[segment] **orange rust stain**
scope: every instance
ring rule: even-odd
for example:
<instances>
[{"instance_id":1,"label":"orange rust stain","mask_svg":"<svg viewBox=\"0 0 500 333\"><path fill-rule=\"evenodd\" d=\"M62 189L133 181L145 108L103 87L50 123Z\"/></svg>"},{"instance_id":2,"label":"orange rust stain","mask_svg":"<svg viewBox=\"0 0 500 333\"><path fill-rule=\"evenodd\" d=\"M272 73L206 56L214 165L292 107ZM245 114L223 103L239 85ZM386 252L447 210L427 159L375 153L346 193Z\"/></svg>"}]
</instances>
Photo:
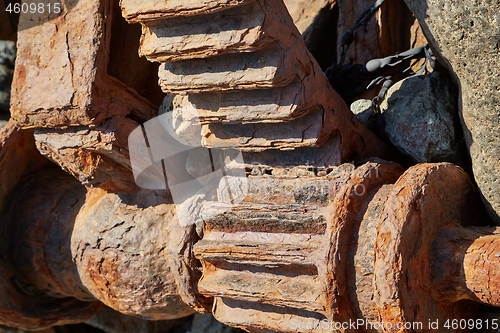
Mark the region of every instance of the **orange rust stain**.
<instances>
[{"instance_id":1,"label":"orange rust stain","mask_svg":"<svg viewBox=\"0 0 500 333\"><path fill-rule=\"evenodd\" d=\"M86 271L93 285L91 289L101 295L100 299L110 300L117 299L118 295L112 290L114 290L113 286L119 286L125 284L122 276L119 272L118 268L123 266L122 262L116 255L112 257L102 258L97 259L91 256L87 259Z\"/></svg>"},{"instance_id":2,"label":"orange rust stain","mask_svg":"<svg viewBox=\"0 0 500 333\"><path fill-rule=\"evenodd\" d=\"M101 161L101 157L98 155L82 150L78 150L77 155L78 153L78 159L80 162L80 164L83 168L83 172L88 175L92 174L95 169L97 169L97 168Z\"/></svg>"},{"instance_id":3,"label":"orange rust stain","mask_svg":"<svg viewBox=\"0 0 500 333\"><path fill-rule=\"evenodd\" d=\"M392 242L393 238L392 233L388 232L384 233L381 233L379 239L381 239L384 247L388 247L388 245Z\"/></svg>"},{"instance_id":4,"label":"orange rust stain","mask_svg":"<svg viewBox=\"0 0 500 333\"><path fill-rule=\"evenodd\" d=\"M22 63L18 62L16 65L16 76L14 82L15 85L21 87L25 85L26 75L26 68Z\"/></svg>"}]
</instances>

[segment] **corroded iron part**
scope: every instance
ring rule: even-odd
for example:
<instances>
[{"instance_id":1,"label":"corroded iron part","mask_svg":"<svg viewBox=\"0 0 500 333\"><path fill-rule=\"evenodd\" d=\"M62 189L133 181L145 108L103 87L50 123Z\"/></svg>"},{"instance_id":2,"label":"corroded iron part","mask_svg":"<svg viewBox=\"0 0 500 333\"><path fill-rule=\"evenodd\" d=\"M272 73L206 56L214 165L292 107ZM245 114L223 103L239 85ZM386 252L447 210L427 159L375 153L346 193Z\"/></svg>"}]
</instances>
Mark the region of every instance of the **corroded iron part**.
<instances>
[{"instance_id":1,"label":"corroded iron part","mask_svg":"<svg viewBox=\"0 0 500 333\"><path fill-rule=\"evenodd\" d=\"M123 20L117 1L78 1L76 6L59 18L19 32L17 60L12 88L11 108L12 116L17 126L23 128L36 128L37 146L41 152L77 178L84 185L99 186L109 190L133 191L136 187L130 174L131 168L128 153L128 134L142 122L155 116L158 110L150 101L159 103L157 94L163 95L155 83L158 67L137 56L137 47L140 31ZM31 20L29 12L20 16L20 26ZM137 38L124 38L135 34ZM135 66L128 66L131 61Z\"/></svg>"},{"instance_id":2,"label":"corroded iron part","mask_svg":"<svg viewBox=\"0 0 500 333\"><path fill-rule=\"evenodd\" d=\"M382 185L394 183L404 170L399 165L390 163L377 164L372 163L354 170L344 169L325 177L278 178L280 177L249 177L249 192L244 202L234 207L228 207L229 202L207 203L202 211L214 217L206 220L203 239L195 245L195 254L203 264L203 276L199 285L200 292L215 297L214 314L217 319L230 325L245 328L258 328L290 333L294 322L305 323L318 328L325 319L347 320L354 317L349 298L347 266L352 264L350 257L350 238L357 233L355 229L363 216L356 213L366 204ZM210 210L222 212L216 215Z\"/></svg>"},{"instance_id":3,"label":"corroded iron part","mask_svg":"<svg viewBox=\"0 0 500 333\"><path fill-rule=\"evenodd\" d=\"M322 145L332 136L343 138L340 154L344 162L353 156L360 157L381 156L386 151L384 145L371 133L362 127L329 84L321 69L307 49L282 0L230 1L231 6L218 6L217 11L197 11L195 16L187 8L205 8L209 5L202 1L179 1L175 4L161 4L157 2L135 3L128 1L121 2L123 16L131 22L141 22L143 30L139 52L151 61L158 61L162 63L159 71L160 85L165 92L187 95L180 103L180 107L188 110L200 104L200 121L185 117L189 125L202 125L203 146L214 148L237 148L246 151L261 151L269 149L292 149ZM210 117L205 116L204 109L210 110ZM280 112L270 112L273 108ZM174 7L178 12L173 14Z\"/></svg>"},{"instance_id":4,"label":"corroded iron part","mask_svg":"<svg viewBox=\"0 0 500 333\"><path fill-rule=\"evenodd\" d=\"M219 11L227 8L255 2L255 0L218 0L212 1L208 0L194 1L176 0L167 2L154 0L150 0L141 2L140 3L132 0L121 0L120 5L124 8L123 13L124 17L131 22L138 22L152 20L165 17L188 16ZM148 10L144 12L144 7L148 8Z\"/></svg>"},{"instance_id":5,"label":"corroded iron part","mask_svg":"<svg viewBox=\"0 0 500 333\"><path fill-rule=\"evenodd\" d=\"M35 134L36 145L41 154L58 164L61 168L75 177L82 185L98 187L109 190L133 191L137 189L131 171L131 165L128 150L128 136L137 126L136 122L130 119L115 116L107 119L100 124L92 127L82 126L60 129L56 128L44 129L36 129Z\"/></svg>"},{"instance_id":6,"label":"corroded iron part","mask_svg":"<svg viewBox=\"0 0 500 333\"><path fill-rule=\"evenodd\" d=\"M71 242L74 260L83 284L95 297L110 307L125 314L134 315L155 320L180 318L191 314L194 309L201 311L210 306L205 304L205 299L191 288L196 285L197 275L196 265L190 254L190 247L196 240L196 235L192 228L182 228L175 215L175 209L167 192L143 191L130 194L109 192L96 188L88 191L85 205L77 216Z\"/></svg>"},{"instance_id":7,"label":"corroded iron part","mask_svg":"<svg viewBox=\"0 0 500 333\"><path fill-rule=\"evenodd\" d=\"M82 201L85 190L75 179L55 168L47 169L49 163L36 151L32 130L18 130L13 123L9 122L0 132L0 164L2 181L1 192L1 229L2 240L0 244L2 255L0 262L0 285L2 297L0 299L0 324L25 329L40 329L51 326L82 322L101 309L102 305L79 284L79 278L75 272L68 246L68 235L71 231L73 217L78 210L78 203Z\"/></svg>"},{"instance_id":8,"label":"corroded iron part","mask_svg":"<svg viewBox=\"0 0 500 333\"><path fill-rule=\"evenodd\" d=\"M498 306L499 299L495 283L480 283L469 279L486 278L481 272L494 272L497 263L495 250L498 246L498 235L486 228L463 228L459 222L478 220L474 205L477 195L468 177L461 169L450 164L427 164L414 167L405 172L398 164L379 161L356 167L348 164L332 169L324 177L309 173L301 176L281 175L249 176L248 196L235 206L225 191L237 178L228 178L218 193L218 202L206 202L203 208L204 228L196 233L194 225L182 228L166 192L113 193L97 188L88 190L83 207L74 211L63 204L55 205L52 212L55 224L39 223L28 218L23 224L43 238L44 229L64 240L65 233L57 234L58 225L74 225L72 236L72 259L77 266L66 265L67 270L36 258L36 249L42 249L50 260L57 257L54 247L28 242L25 250L16 252L19 259L26 258L20 265L21 286L33 285L32 302L57 295L76 296L89 302L94 296L109 306L126 314L156 319L172 319L184 316L194 311L212 311L220 321L252 331L269 330L284 332L302 332L304 327L317 327L331 333L331 325L326 328L325 321L332 323L353 321L397 323L402 322L424 322L429 318L469 318L474 315L479 302ZM38 186L70 200L62 188L80 187L78 197L84 198L79 183L49 184L42 182L25 188L39 194ZM30 208L16 210L20 215L22 211L40 210L41 201L34 195L25 203ZM43 272L55 271L33 284L31 261ZM100 303L76 301L87 307L80 314L98 310ZM59 322L77 321L70 313L57 314ZM45 321L28 324L37 327L54 324L44 316ZM5 317L1 321L15 326L19 323ZM419 302L419 312L414 311L414 302ZM202 262L201 268L193 254Z\"/></svg>"},{"instance_id":9,"label":"corroded iron part","mask_svg":"<svg viewBox=\"0 0 500 333\"><path fill-rule=\"evenodd\" d=\"M110 0L105 2L85 1L57 20L21 32L19 36L19 50L12 95L13 118L18 126L25 128L36 127L37 146L41 152L73 175L85 185L102 187L107 190L134 192L136 188L130 174L131 167L128 158L127 136L135 127L154 116L154 107L142 97L151 97L147 93L140 96L132 88L141 92L153 90L147 84L152 72L156 76L155 65L131 56L130 46L124 45L122 35L135 35L137 27L120 22L118 4ZM225 92L213 77L207 76L208 81L199 94L191 94L178 102L178 107L183 110L200 109L199 119L188 118L184 121L196 128L201 118L203 142L204 146L224 148L234 147L252 151L261 151L269 149L295 149L326 144L336 138L340 144L331 153L336 164L348 160L377 155L382 157L386 151L383 144L360 124L329 85L321 70L306 49L281 1L272 0L264 2L230 2L228 8L222 7L214 14L235 18L230 11L250 6L267 20L252 23L267 42L261 48L246 52L235 53L221 45L217 49L220 54L205 58L216 66L228 67L230 57L238 64L248 56L258 62L268 57L276 66L267 66L272 73L267 89L233 90L245 83L242 76L228 83L232 90ZM181 71L193 69L193 62L204 63L201 52L196 58L170 63ZM35 50L43 45L52 44L51 53L38 62ZM159 21L147 21L144 26L158 27L172 19L168 15ZM262 70L256 70L248 82L251 86L263 78ZM49 92L37 88L44 85L39 80L51 82L53 89ZM188 21L197 17L201 25L207 22L205 15L189 16ZM128 71L121 70L129 59L135 65ZM286 23L278 26L269 19L278 17ZM118 56L109 45L125 51ZM193 53L187 49L178 54L187 56ZM29 20L29 14L22 14L21 22ZM155 45L165 45L165 40L160 38ZM240 45L254 45L244 40ZM223 38L217 32L212 38ZM180 79L189 78L184 72ZM76 38L81 34L86 38ZM31 36L40 35L42 39Z\"/></svg>"},{"instance_id":10,"label":"corroded iron part","mask_svg":"<svg viewBox=\"0 0 500 333\"><path fill-rule=\"evenodd\" d=\"M94 125L113 115L125 116L131 113L140 118L151 118L155 108L135 91L122 82L126 77L117 78L118 74L114 69L115 64L110 61L109 55L114 53L112 47L113 19L118 20L115 1L87 1L78 1L76 6L57 19L22 31L23 24L30 24L31 14L25 13L21 16L17 47L17 58L12 89L11 114L19 127L56 127ZM143 75L151 71L151 65L137 60L136 66L144 71ZM38 56L42 51L46 53L43 57ZM50 89L40 89L40 87L50 87ZM119 65L120 59L114 59Z\"/></svg>"},{"instance_id":11,"label":"corroded iron part","mask_svg":"<svg viewBox=\"0 0 500 333\"><path fill-rule=\"evenodd\" d=\"M249 199L231 209L224 200L205 204L204 210L210 218L205 219L204 236L195 246L195 253L203 265L203 276L199 284L200 292L214 297L214 315L222 322L254 331L301 332L314 328L318 332L342 331L334 324L356 322L359 331L396 332L399 323L422 323L424 328L430 319L444 323L449 318L470 319L477 315L478 302L498 306L499 299L496 286L497 249L500 239L490 228L464 228L461 221L479 221L478 196L467 174L452 164L425 164L412 167L399 177L403 171L399 166L382 163L364 165L351 172L342 172L331 178L280 179L249 177ZM413 326L402 330L406 332L420 331Z\"/></svg>"},{"instance_id":12,"label":"corroded iron part","mask_svg":"<svg viewBox=\"0 0 500 333\"><path fill-rule=\"evenodd\" d=\"M358 122L330 86L302 42L280 0L231 1L121 1L124 17L144 24L143 52L152 58L175 60L174 64L163 65L162 76L179 79L176 85L162 84L165 90L182 90L185 83L195 79L198 88L187 92L179 105L188 109L202 103L205 114L202 123L206 146L237 147L248 150L246 162L254 166L256 176L248 176L250 191L243 203L234 206L221 186L217 201L204 203L205 221L183 227L168 192L141 191L132 183L126 138L131 129L154 116L152 105L132 89L136 75L151 72L144 63L129 76L120 72L110 47L119 17L115 1L81 0L75 10L45 25L22 31L13 95L14 116L18 126L36 127L37 148L89 187L84 195L81 184L20 183L20 178L44 164L33 147L24 149L20 165L5 167L15 156L12 149L0 150L2 179L0 186L3 201L18 183L39 194L48 189L48 223L27 212L47 210L34 195L15 211L22 223L17 228L5 218L1 227L9 226L18 235L26 225L32 235L52 237L66 243L71 227L71 254L63 257L53 246L25 240L26 247L13 252L20 262L15 265L1 258L6 268L0 277L6 298L0 299L0 323L31 329L84 320L103 306L94 297L120 312L152 319L173 319L198 311L213 311L219 320L253 331L304 332L289 325L293 322L315 326L325 320L340 322L356 319L390 322L428 320L424 317L474 316L478 302L499 306L496 280L483 280L497 272L497 236L493 230L462 228L463 221L479 221L474 205L475 191L463 170L447 164L417 166L405 172L397 165L381 161L356 168L340 163L386 151ZM177 47L174 58L164 44L169 35L157 39L149 33L175 22L205 30L203 19L215 14L223 23L233 15L240 20L242 8L252 8L250 31L256 34L238 44L230 39L219 45L203 43L210 56L200 60L203 53ZM233 75L215 82L199 68L210 62L223 72L225 63L241 69L241 81ZM4 148L18 133L11 124L0 138ZM272 64L261 78L251 65L262 61ZM40 58L32 49L45 48L52 45L50 56ZM283 28L264 22L261 17L282 19ZM48 79L55 91L48 93L41 89ZM233 104L237 93L242 93L242 107ZM285 106L278 103L277 95L287 96ZM19 147L31 140L32 131L27 133ZM66 197L79 201L70 209ZM186 30L186 41L193 42L194 36ZM40 281L33 278L38 269L42 272ZM192 71L191 75L176 75L183 71ZM244 134L255 130L259 137ZM270 107L278 113L266 114ZM300 137L311 128L309 136ZM269 151L278 148L290 151Z\"/></svg>"},{"instance_id":13,"label":"corroded iron part","mask_svg":"<svg viewBox=\"0 0 500 333\"><path fill-rule=\"evenodd\" d=\"M448 227L458 228L473 238L477 235L471 230L461 227L462 223L473 221L480 221L478 196L469 176L461 169L450 164L422 164L411 168L396 182L386 202L379 221L377 241L375 248L374 278L378 310L381 320L391 322L425 322L431 319L443 322L451 318L469 319L474 316L476 305L466 300L478 301L477 297L471 297L471 293L464 285L466 278L463 273L476 268L467 266L467 262L461 263L459 258L467 254L460 251L451 251L445 252L438 249L450 239L440 238ZM443 274L457 274L462 277L452 282L443 278ZM452 292L453 299L441 297L443 286ZM459 265L459 272L450 268L454 265ZM485 261L486 266L494 263Z\"/></svg>"}]
</instances>

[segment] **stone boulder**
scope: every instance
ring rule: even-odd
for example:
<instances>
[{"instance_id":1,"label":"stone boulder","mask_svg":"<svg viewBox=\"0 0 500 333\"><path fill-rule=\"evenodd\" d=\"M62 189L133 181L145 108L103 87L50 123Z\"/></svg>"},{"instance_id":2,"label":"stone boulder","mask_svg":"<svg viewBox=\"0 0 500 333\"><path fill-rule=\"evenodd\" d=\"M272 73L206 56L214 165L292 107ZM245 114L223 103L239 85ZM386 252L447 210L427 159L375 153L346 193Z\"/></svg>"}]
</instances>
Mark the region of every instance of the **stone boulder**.
<instances>
[{"instance_id":1,"label":"stone boulder","mask_svg":"<svg viewBox=\"0 0 500 333\"><path fill-rule=\"evenodd\" d=\"M390 141L401 151L419 163L430 162L450 162L458 164L462 163L460 135L457 139L456 130L458 123L457 98L456 89L450 79L437 72L430 74L410 77L398 82L390 88L385 99L381 105L382 114L386 124L385 130Z\"/></svg>"},{"instance_id":2,"label":"stone boulder","mask_svg":"<svg viewBox=\"0 0 500 333\"><path fill-rule=\"evenodd\" d=\"M350 105L350 109L356 116L364 126L371 130L373 129L373 120L372 101L367 99L360 99L355 101Z\"/></svg>"},{"instance_id":3,"label":"stone boulder","mask_svg":"<svg viewBox=\"0 0 500 333\"><path fill-rule=\"evenodd\" d=\"M408 6L418 19L427 38L436 54L455 76L456 82L460 88L460 100L461 119L467 145L472 161L473 173L491 217L495 223L500 224L500 138L498 134L500 127L500 64L498 60L500 56L500 18L498 14L500 0L483 0L471 2L438 0L405 0Z\"/></svg>"}]
</instances>

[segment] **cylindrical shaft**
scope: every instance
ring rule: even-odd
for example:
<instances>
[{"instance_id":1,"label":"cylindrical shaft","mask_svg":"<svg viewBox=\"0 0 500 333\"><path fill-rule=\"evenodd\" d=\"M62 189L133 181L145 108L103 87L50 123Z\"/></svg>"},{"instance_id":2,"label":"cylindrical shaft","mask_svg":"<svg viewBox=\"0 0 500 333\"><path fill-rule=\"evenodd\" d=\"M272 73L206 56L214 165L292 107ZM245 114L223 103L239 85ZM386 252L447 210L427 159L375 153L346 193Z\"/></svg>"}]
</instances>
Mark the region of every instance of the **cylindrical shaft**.
<instances>
[{"instance_id":1,"label":"cylindrical shaft","mask_svg":"<svg viewBox=\"0 0 500 333\"><path fill-rule=\"evenodd\" d=\"M474 240L465 253L463 264L465 275L465 282L469 290L482 302L494 306L500 306L500 235L485 235Z\"/></svg>"},{"instance_id":2,"label":"cylindrical shaft","mask_svg":"<svg viewBox=\"0 0 500 333\"><path fill-rule=\"evenodd\" d=\"M432 268L434 297L437 301L451 303L466 299L471 300L493 306L500 306L500 234L495 234L498 229L473 227L469 228L457 227L448 227L440 230L434 242L432 257Z\"/></svg>"}]
</instances>

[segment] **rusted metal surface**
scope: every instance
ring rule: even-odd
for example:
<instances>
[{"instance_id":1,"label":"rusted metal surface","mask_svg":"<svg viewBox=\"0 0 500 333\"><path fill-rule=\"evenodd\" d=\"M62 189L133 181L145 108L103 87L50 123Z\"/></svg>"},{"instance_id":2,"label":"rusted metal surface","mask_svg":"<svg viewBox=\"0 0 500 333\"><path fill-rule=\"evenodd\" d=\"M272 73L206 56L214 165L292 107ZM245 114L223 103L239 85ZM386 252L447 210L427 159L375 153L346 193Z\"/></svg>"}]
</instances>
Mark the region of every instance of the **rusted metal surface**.
<instances>
[{"instance_id":1,"label":"rusted metal surface","mask_svg":"<svg viewBox=\"0 0 500 333\"><path fill-rule=\"evenodd\" d=\"M185 221L169 190L144 190L135 185L127 142L128 135L142 123L154 117L153 94L147 93L152 67L143 61L133 73L122 73L120 59L134 59L127 46L119 58L109 45L124 46L112 36L140 36L121 21L117 1L80 0L77 8L58 19L20 33L18 63L13 91L14 124L29 129L19 130L11 123L0 134L0 182L3 236L0 248L6 255L0 258L0 324L33 329L86 320L105 306L125 314L153 320L171 320L198 312L212 312L219 321L254 332L347 332L334 323L363 322L411 323L476 317L479 303L500 306L497 277L499 236L494 229L464 227L480 223L478 194L466 173L451 164L424 164L405 170L400 165L375 158L366 163L362 158L387 154L387 148L358 122L328 83L312 56L308 53L281 0L229 1L120 1L124 17L143 26L140 52L160 64L160 84L165 91L183 93L173 99L179 117L188 126L201 126L202 144L207 147L243 149L249 191L240 203L234 204L227 187L241 183L239 178L227 176L219 189L196 202L202 218L194 224ZM356 331L411 332L419 329L365 328ZM74 177L66 175L43 159L34 147L38 150ZM34 52L48 44L52 47L43 58ZM43 88L46 79L52 84L50 92ZM193 111L200 115L196 120L187 111Z\"/></svg>"},{"instance_id":2,"label":"rusted metal surface","mask_svg":"<svg viewBox=\"0 0 500 333\"><path fill-rule=\"evenodd\" d=\"M282 332L333 332L335 323L362 322L357 331L371 332L370 324L386 323L381 332L393 332L388 326L396 327L401 323L422 323L427 326L429 320L468 319L477 317L478 302L497 306L498 298L495 275L498 235L488 228L461 228L461 221L473 221L479 218L479 198L467 174L451 164L424 164L409 169L400 177L403 171L399 166L384 163L365 165L332 179L313 180L306 178L294 186L292 192L281 193L280 188L286 189L291 180L283 180L281 187L273 183L266 193L263 186L253 196L250 190L248 201L230 209L219 203L207 204L205 210L211 217L206 220L203 237L194 248L204 268L198 290L215 298L214 314L218 320L233 326ZM310 191L306 200L297 200L305 187ZM276 203L268 204L270 195ZM212 209L219 210L221 214L213 214ZM410 333L419 329L401 330ZM280 203L283 197L289 204Z\"/></svg>"},{"instance_id":3,"label":"rusted metal surface","mask_svg":"<svg viewBox=\"0 0 500 333\"><path fill-rule=\"evenodd\" d=\"M384 154L384 145L371 133L362 127L347 109L345 104L329 85L318 64L310 54L282 1L269 1L260 0L249 2L231 2L232 6L219 6L215 12L202 11L196 16L191 16L188 8L205 8L209 5L202 2L187 2L179 7L153 2L143 3L139 6L125 1L121 3L123 14L131 22L140 22L143 30L140 52L150 60L162 62L159 72L160 85L165 92L187 95L180 107L189 109L189 100L196 100L198 104L206 104L211 112L211 117L202 119L203 145L209 147L232 147L250 151L260 151L268 149L293 149L301 147L320 146L331 136L349 137L340 148L341 159L345 160L354 155L367 157ZM281 106L280 96L286 92L292 104L283 106L301 111L282 115L269 112L270 108ZM174 7L179 11L175 15L171 14ZM237 92L240 99L235 101L234 96Z\"/></svg>"},{"instance_id":4,"label":"rusted metal surface","mask_svg":"<svg viewBox=\"0 0 500 333\"><path fill-rule=\"evenodd\" d=\"M56 168L47 168L48 162L36 152L32 130L19 130L10 121L0 132L0 163L2 175L2 209L0 229L1 233L0 286L1 290L0 305L0 324L25 329L32 329L81 322L87 319L102 308L102 303L93 301L94 297L82 289L72 263L68 240L78 205L83 202L81 194L86 190L75 179Z\"/></svg>"},{"instance_id":5,"label":"rusted metal surface","mask_svg":"<svg viewBox=\"0 0 500 333\"><path fill-rule=\"evenodd\" d=\"M75 223L72 238L72 254L77 265L56 271L74 276L83 283L70 287L64 275L52 274L30 285L30 272L36 272L28 262L16 263L17 273L39 296L63 292L78 296L83 284L89 292L78 297L88 301L93 297L126 314L157 319L173 319L190 314L193 308L202 311L212 311L218 320L237 327L285 332L304 332L304 327L315 327L318 332L333 332L324 323L363 321L377 323L424 322L430 318L442 320L474 317L478 307L477 301L497 307L499 300L494 277L487 284L484 279L495 275L498 235L492 228L462 228L459 222L478 219L478 211L471 203L479 201L470 179L461 169L450 164L419 165L406 171L396 164L381 161L360 166L344 165L325 176L249 176L249 193L241 204L232 205L222 193L218 202L206 202L203 208L203 229L196 234L193 226L181 227L170 204L161 194L116 195L99 189L89 190L83 207L66 219L69 224ZM64 220L67 205L58 205L51 212ZM50 246L44 250L48 258L55 258L55 252ZM25 204L36 210L42 204L27 200ZM198 265L192 253L202 262L201 271L196 273ZM34 257L27 251L16 256ZM56 266L48 264L47 269L53 273ZM36 249L38 245L28 242L28 248ZM149 232L145 235L141 230L142 223ZM443 187L451 179L453 186ZM35 260L39 267L44 261ZM42 181L37 185L47 188ZM51 226L44 222L38 226Z\"/></svg>"},{"instance_id":6,"label":"rusted metal surface","mask_svg":"<svg viewBox=\"0 0 500 333\"><path fill-rule=\"evenodd\" d=\"M166 192L143 191L131 194L108 192L98 188L88 190L85 206L80 211L74 222L74 230L71 241L73 258L84 286L97 298L110 307L125 314L134 315L155 320L179 318L193 313L193 309L183 302L185 298L194 297L186 288L190 287L196 279L196 270L189 261L189 253L184 254L181 248L195 241L189 229L181 228L175 216L175 208Z\"/></svg>"},{"instance_id":7,"label":"rusted metal surface","mask_svg":"<svg viewBox=\"0 0 500 333\"><path fill-rule=\"evenodd\" d=\"M199 285L200 292L215 297L214 314L217 319L232 326L267 329L280 332L294 332L293 323L297 322L314 327L321 327L321 320L347 321L355 318L351 304L347 270L348 263L352 265L350 239L356 232L362 217L357 212L383 184L392 184L404 170L398 165L390 163L364 165L354 170L344 169L325 177L302 177L289 179L277 177L249 178L249 193L244 202L231 208L224 202L206 204L203 211L214 218L206 219L203 237L195 246L195 254L203 264L203 276ZM330 329L319 329L318 332L330 332ZM211 210L221 211L215 215Z\"/></svg>"}]
</instances>

